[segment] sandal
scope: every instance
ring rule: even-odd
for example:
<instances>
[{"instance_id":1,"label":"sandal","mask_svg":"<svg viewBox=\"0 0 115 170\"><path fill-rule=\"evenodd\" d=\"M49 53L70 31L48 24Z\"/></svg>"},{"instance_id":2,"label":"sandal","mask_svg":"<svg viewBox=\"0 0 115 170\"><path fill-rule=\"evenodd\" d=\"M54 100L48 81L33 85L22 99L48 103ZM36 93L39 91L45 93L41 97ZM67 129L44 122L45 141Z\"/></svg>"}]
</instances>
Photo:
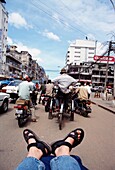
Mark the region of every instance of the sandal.
<instances>
[{"instance_id":1,"label":"sandal","mask_svg":"<svg viewBox=\"0 0 115 170\"><path fill-rule=\"evenodd\" d=\"M25 129L23 132L23 134L24 138L28 145L27 148L28 152L30 148L34 146L41 150L43 152L43 156L46 156L51 154L51 146L48 144L40 140L38 136L31 130L29 129ZM34 143L28 144L28 140L31 138L35 139L36 142ZM30 132L31 134L29 137Z\"/></svg>"},{"instance_id":2,"label":"sandal","mask_svg":"<svg viewBox=\"0 0 115 170\"><path fill-rule=\"evenodd\" d=\"M75 147L81 143L84 137L84 131L80 128L78 128L72 131L62 140L57 141L51 144L52 150L52 152L55 156L55 150L59 147L63 145L68 146L71 152L71 149ZM64 141L69 137L70 137L74 139L74 141L72 145L68 142ZM80 135L80 139L78 139L78 133L77 132L78 130L81 131Z\"/></svg>"}]
</instances>

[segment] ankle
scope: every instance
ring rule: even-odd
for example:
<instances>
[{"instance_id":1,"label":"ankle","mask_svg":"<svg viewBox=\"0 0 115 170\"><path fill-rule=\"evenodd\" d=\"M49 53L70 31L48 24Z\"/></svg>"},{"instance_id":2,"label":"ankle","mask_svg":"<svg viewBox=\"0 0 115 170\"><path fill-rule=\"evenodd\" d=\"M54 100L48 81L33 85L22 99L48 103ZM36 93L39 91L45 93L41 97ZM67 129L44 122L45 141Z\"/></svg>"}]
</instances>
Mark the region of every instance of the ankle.
<instances>
[{"instance_id":1,"label":"ankle","mask_svg":"<svg viewBox=\"0 0 115 170\"><path fill-rule=\"evenodd\" d=\"M69 147L64 145L63 145L59 147L55 150L56 157L57 156L70 155Z\"/></svg>"},{"instance_id":2,"label":"ankle","mask_svg":"<svg viewBox=\"0 0 115 170\"><path fill-rule=\"evenodd\" d=\"M33 157L39 159L43 156L43 154L41 150L35 147L31 147L29 150L27 157Z\"/></svg>"}]
</instances>

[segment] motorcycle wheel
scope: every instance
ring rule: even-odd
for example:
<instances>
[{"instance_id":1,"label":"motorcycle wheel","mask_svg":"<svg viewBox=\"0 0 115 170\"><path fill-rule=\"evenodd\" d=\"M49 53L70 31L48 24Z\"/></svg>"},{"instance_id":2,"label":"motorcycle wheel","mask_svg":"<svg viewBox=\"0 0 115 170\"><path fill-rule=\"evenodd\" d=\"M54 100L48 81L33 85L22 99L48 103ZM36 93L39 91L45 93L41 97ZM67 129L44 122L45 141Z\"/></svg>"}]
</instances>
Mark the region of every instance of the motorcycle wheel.
<instances>
[{"instance_id":1,"label":"motorcycle wheel","mask_svg":"<svg viewBox=\"0 0 115 170\"><path fill-rule=\"evenodd\" d=\"M72 111L71 110L70 121L74 121L74 112Z\"/></svg>"},{"instance_id":2,"label":"motorcycle wheel","mask_svg":"<svg viewBox=\"0 0 115 170\"><path fill-rule=\"evenodd\" d=\"M83 113L82 111L82 115L85 117L88 117L88 113L84 111Z\"/></svg>"},{"instance_id":3,"label":"motorcycle wheel","mask_svg":"<svg viewBox=\"0 0 115 170\"><path fill-rule=\"evenodd\" d=\"M52 110L51 109L49 110L48 119L53 119Z\"/></svg>"},{"instance_id":4,"label":"motorcycle wheel","mask_svg":"<svg viewBox=\"0 0 115 170\"><path fill-rule=\"evenodd\" d=\"M18 125L20 128L23 127L25 121L23 120L25 119L19 118L18 119Z\"/></svg>"},{"instance_id":5,"label":"motorcycle wheel","mask_svg":"<svg viewBox=\"0 0 115 170\"><path fill-rule=\"evenodd\" d=\"M47 103L45 106L45 112L49 112L49 107Z\"/></svg>"},{"instance_id":6,"label":"motorcycle wheel","mask_svg":"<svg viewBox=\"0 0 115 170\"><path fill-rule=\"evenodd\" d=\"M63 122L62 118L62 114L59 114L59 119L58 117L59 123L59 130L62 130L62 120Z\"/></svg>"},{"instance_id":7,"label":"motorcycle wheel","mask_svg":"<svg viewBox=\"0 0 115 170\"><path fill-rule=\"evenodd\" d=\"M72 99L71 103L71 107L70 116L70 121L74 121L74 109L75 111L74 106L74 101Z\"/></svg>"}]
</instances>

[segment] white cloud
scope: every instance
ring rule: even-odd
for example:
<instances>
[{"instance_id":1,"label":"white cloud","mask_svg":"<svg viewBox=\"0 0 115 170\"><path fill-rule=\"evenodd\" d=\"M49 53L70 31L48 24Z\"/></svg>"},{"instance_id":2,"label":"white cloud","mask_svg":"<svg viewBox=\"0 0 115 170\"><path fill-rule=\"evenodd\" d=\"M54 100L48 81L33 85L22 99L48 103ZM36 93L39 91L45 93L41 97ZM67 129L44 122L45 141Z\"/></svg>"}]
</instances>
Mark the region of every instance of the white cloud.
<instances>
[{"instance_id":1,"label":"white cloud","mask_svg":"<svg viewBox=\"0 0 115 170\"><path fill-rule=\"evenodd\" d=\"M32 55L32 59L37 60L37 62L43 62L43 60L38 56L42 53L41 52L39 49L27 47L27 46L20 42L15 42L17 43L13 42L13 41L9 36L7 39L8 45L13 45L17 46L17 51L19 52L23 51L27 51Z\"/></svg>"},{"instance_id":2,"label":"white cloud","mask_svg":"<svg viewBox=\"0 0 115 170\"><path fill-rule=\"evenodd\" d=\"M17 48L17 49L19 52L23 51L27 51L32 55L32 59L38 60L36 61L38 62L42 62L42 59L38 57L41 53L41 51L39 49L33 48L28 47L20 42L16 44Z\"/></svg>"},{"instance_id":3,"label":"white cloud","mask_svg":"<svg viewBox=\"0 0 115 170\"><path fill-rule=\"evenodd\" d=\"M7 41L8 45L12 45L13 44L13 40L9 37L7 37Z\"/></svg>"},{"instance_id":4,"label":"white cloud","mask_svg":"<svg viewBox=\"0 0 115 170\"><path fill-rule=\"evenodd\" d=\"M60 39L57 35L52 32L48 32L48 30L46 30L42 33L43 35L44 36L48 38L56 41L60 41Z\"/></svg>"},{"instance_id":5,"label":"white cloud","mask_svg":"<svg viewBox=\"0 0 115 170\"><path fill-rule=\"evenodd\" d=\"M27 24L26 20L18 13L14 12L10 14L9 17L9 22L10 24L15 26L17 28L23 27L27 29L27 28L31 27Z\"/></svg>"}]
</instances>

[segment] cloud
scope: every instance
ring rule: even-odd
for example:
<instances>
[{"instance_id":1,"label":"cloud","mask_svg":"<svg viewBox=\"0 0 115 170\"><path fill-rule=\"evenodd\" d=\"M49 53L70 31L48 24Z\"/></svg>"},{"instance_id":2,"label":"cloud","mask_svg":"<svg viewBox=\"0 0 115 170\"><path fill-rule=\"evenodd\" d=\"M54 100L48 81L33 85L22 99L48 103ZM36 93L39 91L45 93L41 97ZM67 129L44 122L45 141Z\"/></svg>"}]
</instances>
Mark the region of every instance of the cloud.
<instances>
[{"instance_id":1,"label":"cloud","mask_svg":"<svg viewBox=\"0 0 115 170\"><path fill-rule=\"evenodd\" d=\"M14 27L19 28L23 27L27 29L28 28L32 26L28 25L26 21L19 13L14 12L10 14L9 15L9 24L13 25Z\"/></svg>"},{"instance_id":2,"label":"cloud","mask_svg":"<svg viewBox=\"0 0 115 170\"><path fill-rule=\"evenodd\" d=\"M13 45L17 46L17 51L19 52L23 51L27 51L32 55L32 59L37 60L37 62L43 62L43 60L38 56L42 53L41 52L39 49L35 48L28 47L22 43L20 42L15 42L17 43L13 42L13 41L9 36L7 39L8 45Z\"/></svg>"},{"instance_id":3,"label":"cloud","mask_svg":"<svg viewBox=\"0 0 115 170\"><path fill-rule=\"evenodd\" d=\"M43 35L44 36L50 39L57 41L61 41L59 37L55 34L52 32L48 32L48 30L46 30L42 33Z\"/></svg>"},{"instance_id":4,"label":"cloud","mask_svg":"<svg viewBox=\"0 0 115 170\"><path fill-rule=\"evenodd\" d=\"M7 37L7 43L8 45L12 45L13 44L13 40L9 37Z\"/></svg>"}]
</instances>

